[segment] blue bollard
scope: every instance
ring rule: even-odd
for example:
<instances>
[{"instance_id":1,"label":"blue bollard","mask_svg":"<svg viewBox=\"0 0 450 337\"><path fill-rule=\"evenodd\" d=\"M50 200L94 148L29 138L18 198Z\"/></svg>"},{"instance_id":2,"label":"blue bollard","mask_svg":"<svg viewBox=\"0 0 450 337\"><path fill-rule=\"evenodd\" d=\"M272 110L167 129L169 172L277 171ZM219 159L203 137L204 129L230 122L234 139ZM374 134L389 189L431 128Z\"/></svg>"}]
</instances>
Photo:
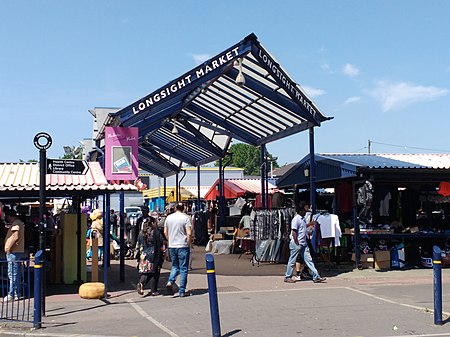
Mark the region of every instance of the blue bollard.
<instances>
[{"instance_id":1,"label":"blue bollard","mask_svg":"<svg viewBox=\"0 0 450 337\"><path fill-rule=\"evenodd\" d=\"M443 325L442 316L442 269L441 271L442 266L442 262L441 249L437 246L433 246L433 264L434 286L434 323L437 325Z\"/></svg>"},{"instance_id":2,"label":"blue bollard","mask_svg":"<svg viewBox=\"0 0 450 337\"><path fill-rule=\"evenodd\" d=\"M35 255L34 266L34 314L33 327L38 329L41 328L41 312L42 314L41 307L42 302L41 293L42 284L43 262L43 251L39 250Z\"/></svg>"},{"instance_id":3,"label":"blue bollard","mask_svg":"<svg viewBox=\"0 0 450 337\"><path fill-rule=\"evenodd\" d=\"M210 306L210 310L212 329L212 337L221 337L220 326L219 310L218 306L217 289L215 271L214 256L211 254L206 254L205 258L206 260L206 268L208 283L209 298Z\"/></svg>"}]
</instances>

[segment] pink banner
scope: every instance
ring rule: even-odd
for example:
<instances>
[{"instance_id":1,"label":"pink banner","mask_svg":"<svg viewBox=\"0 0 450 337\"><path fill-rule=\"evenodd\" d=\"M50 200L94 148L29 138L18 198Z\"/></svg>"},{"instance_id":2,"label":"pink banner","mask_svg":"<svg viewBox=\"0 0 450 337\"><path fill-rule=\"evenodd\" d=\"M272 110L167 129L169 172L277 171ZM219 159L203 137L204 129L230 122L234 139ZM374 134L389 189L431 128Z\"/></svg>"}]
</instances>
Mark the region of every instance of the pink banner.
<instances>
[{"instance_id":1,"label":"pink banner","mask_svg":"<svg viewBox=\"0 0 450 337\"><path fill-rule=\"evenodd\" d=\"M134 127L130 128L120 127L106 127L105 132L105 175L108 180L135 180L138 175L138 128Z\"/></svg>"}]
</instances>

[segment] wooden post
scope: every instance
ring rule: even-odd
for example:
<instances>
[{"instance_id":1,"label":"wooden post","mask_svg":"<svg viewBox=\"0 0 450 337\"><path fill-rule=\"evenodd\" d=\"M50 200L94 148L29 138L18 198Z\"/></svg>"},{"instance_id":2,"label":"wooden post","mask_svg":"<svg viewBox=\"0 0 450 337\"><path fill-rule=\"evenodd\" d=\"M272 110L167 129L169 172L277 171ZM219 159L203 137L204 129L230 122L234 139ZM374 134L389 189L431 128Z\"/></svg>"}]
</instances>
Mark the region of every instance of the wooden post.
<instances>
[{"instance_id":1,"label":"wooden post","mask_svg":"<svg viewBox=\"0 0 450 337\"><path fill-rule=\"evenodd\" d=\"M98 239L97 237L93 237L92 240L92 252L91 275L91 282L98 282Z\"/></svg>"}]
</instances>

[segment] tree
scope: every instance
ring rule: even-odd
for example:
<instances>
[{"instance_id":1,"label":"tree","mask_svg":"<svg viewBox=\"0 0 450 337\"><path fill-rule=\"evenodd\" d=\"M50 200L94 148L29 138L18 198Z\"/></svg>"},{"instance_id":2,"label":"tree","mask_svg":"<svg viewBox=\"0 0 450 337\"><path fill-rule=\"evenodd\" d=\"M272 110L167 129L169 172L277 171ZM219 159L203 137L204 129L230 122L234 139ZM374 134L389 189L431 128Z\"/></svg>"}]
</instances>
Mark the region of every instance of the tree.
<instances>
[{"instance_id":1,"label":"tree","mask_svg":"<svg viewBox=\"0 0 450 337\"><path fill-rule=\"evenodd\" d=\"M260 164L260 147L242 143L238 143L230 146L228 153L232 154L231 159L229 166L238 167L244 169L244 175L261 175ZM269 152L267 155L269 166L271 161L274 168L279 166L276 161L277 158L273 157ZM227 163L230 159L230 155L227 155L222 162ZM218 161L216 161L215 165L218 166ZM270 171L270 165L269 168Z\"/></svg>"},{"instance_id":2,"label":"tree","mask_svg":"<svg viewBox=\"0 0 450 337\"><path fill-rule=\"evenodd\" d=\"M79 147L71 146L73 147L68 146L64 146L64 148L65 154L59 159L83 159L83 156L82 149L79 145Z\"/></svg>"}]
</instances>

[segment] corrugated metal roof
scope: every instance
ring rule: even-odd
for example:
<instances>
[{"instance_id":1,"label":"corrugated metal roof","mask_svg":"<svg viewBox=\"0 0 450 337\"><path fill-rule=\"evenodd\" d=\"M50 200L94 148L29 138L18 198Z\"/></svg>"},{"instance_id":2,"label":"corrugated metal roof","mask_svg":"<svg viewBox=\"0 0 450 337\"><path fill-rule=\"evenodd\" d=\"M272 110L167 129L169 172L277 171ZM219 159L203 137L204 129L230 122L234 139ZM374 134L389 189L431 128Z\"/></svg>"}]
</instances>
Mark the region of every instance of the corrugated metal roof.
<instances>
[{"instance_id":1,"label":"corrugated metal roof","mask_svg":"<svg viewBox=\"0 0 450 337\"><path fill-rule=\"evenodd\" d=\"M276 177L280 177L284 175L287 172L293 167L297 164L295 163L290 163L281 167L273 169L272 175Z\"/></svg>"},{"instance_id":2,"label":"corrugated metal roof","mask_svg":"<svg viewBox=\"0 0 450 337\"><path fill-rule=\"evenodd\" d=\"M385 170L406 169L414 170L427 169L450 169L450 154L360 154L338 153L322 153L315 155L316 165L316 182L321 182L339 179L344 179L354 177L359 169L365 169L376 170L381 169ZM309 167L309 155L307 155L278 180L278 186L282 188L299 184L309 184L309 177L304 177L304 169Z\"/></svg>"},{"instance_id":3,"label":"corrugated metal roof","mask_svg":"<svg viewBox=\"0 0 450 337\"><path fill-rule=\"evenodd\" d=\"M46 191L104 191L137 190L136 186L129 184L109 184L98 162L88 162L89 169L85 175L76 175L46 174ZM39 163L0 163L0 193L3 192L39 191Z\"/></svg>"},{"instance_id":4,"label":"corrugated metal roof","mask_svg":"<svg viewBox=\"0 0 450 337\"><path fill-rule=\"evenodd\" d=\"M321 153L320 156L359 166L361 166L373 169L379 169L400 168L404 169L411 168L411 169L418 168L426 168L426 166L405 161L397 159L393 156L394 157L386 157L381 154L357 154Z\"/></svg>"},{"instance_id":5,"label":"corrugated metal roof","mask_svg":"<svg viewBox=\"0 0 450 337\"><path fill-rule=\"evenodd\" d=\"M147 171L165 176L180 173L180 162L195 166L206 164L225 156L232 139L255 145L262 145L317 126L328 119L275 59L259 42L253 33L243 40L151 93L110 116L106 123L139 128L139 165ZM152 155L141 156L142 148L153 151ZM160 160L166 154L168 160ZM243 75L243 81L237 81Z\"/></svg>"},{"instance_id":6,"label":"corrugated metal roof","mask_svg":"<svg viewBox=\"0 0 450 337\"><path fill-rule=\"evenodd\" d=\"M439 169L450 169L450 154L377 154L377 156L381 156L385 158L388 158L402 161L416 164L432 168Z\"/></svg>"},{"instance_id":7,"label":"corrugated metal roof","mask_svg":"<svg viewBox=\"0 0 450 337\"><path fill-rule=\"evenodd\" d=\"M351 162L338 159L331 156L321 155L315 154L316 168L316 182L328 181L334 179L347 179L355 176L356 174L357 167L362 166ZM310 179L309 175L305 177L305 169L307 168L310 173L310 156L306 155L303 159L289 169L283 176L279 177L277 183L278 187L283 188L289 187L298 184L300 185L309 183Z\"/></svg>"}]
</instances>

